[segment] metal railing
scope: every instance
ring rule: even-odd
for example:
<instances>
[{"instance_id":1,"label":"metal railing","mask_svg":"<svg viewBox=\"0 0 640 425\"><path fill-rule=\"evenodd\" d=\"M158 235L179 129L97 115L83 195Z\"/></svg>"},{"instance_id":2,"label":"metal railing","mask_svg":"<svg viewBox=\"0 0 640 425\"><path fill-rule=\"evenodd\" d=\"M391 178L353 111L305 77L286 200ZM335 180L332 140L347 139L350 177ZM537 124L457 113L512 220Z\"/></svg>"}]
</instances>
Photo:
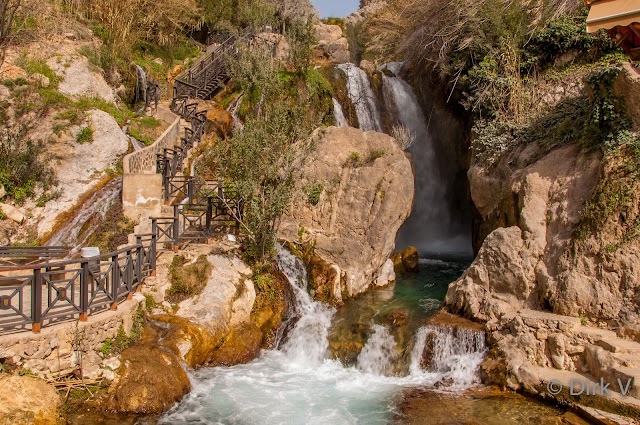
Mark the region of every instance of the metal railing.
<instances>
[{"instance_id":1,"label":"metal railing","mask_svg":"<svg viewBox=\"0 0 640 425\"><path fill-rule=\"evenodd\" d=\"M77 318L81 321L86 321L91 313L98 310L110 309L115 310L119 302L129 299L146 277L155 273L156 263L156 248L157 238L155 234L136 235L136 244L107 254L88 258L60 261L27 266L0 267L0 333L22 330L30 326L33 333L40 332L41 326Z\"/></svg>"}]
</instances>

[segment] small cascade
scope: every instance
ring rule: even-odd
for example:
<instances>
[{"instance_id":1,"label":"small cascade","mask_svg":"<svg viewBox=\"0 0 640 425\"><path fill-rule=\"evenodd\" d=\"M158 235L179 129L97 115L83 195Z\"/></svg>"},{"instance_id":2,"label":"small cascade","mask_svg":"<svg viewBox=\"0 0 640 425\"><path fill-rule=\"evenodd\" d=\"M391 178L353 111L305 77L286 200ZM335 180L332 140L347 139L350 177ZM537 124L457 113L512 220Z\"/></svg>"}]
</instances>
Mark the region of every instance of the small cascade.
<instances>
[{"instance_id":1,"label":"small cascade","mask_svg":"<svg viewBox=\"0 0 640 425\"><path fill-rule=\"evenodd\" d=\"M426 373L434 373L440 376L441 381L449 383L451 388L466 388L480 383L478 373L480 365L486 353L485 337L483 332L460 328L433 326L426 326L419 329L416 334L415 343L411 355L410 374L414 376Z\"/></svg>"},{"instance_id":2,"label":"small cascade","mask_svg":"<svg viewBox=\"0 0 640 425\"><path fill-rule=\"evenodd\" d=\"M389 331L387 327L375 324L372 327L373 333L369 338L357 358L357 366L362 372L380 376L390 376L394 368L394 364L398 357L396 341Z\"/></svg>"},{"instance_id":3,"label":"small cascade","mask_svg":"<svg viewBox=\"0 0 640 425\"><path fill-rule=\"evenodd\" d=\"M328 346L328 333L335 310L321 303L312 300L307 290L307 271L301 259L295 256L281 246L277 246L277 260L281 270L289 281L294 292L295 303L293 307L295 313L299 318L282 350L293 363L303 366L319 365L323 362Z\"/></svg>"},{"instance_id":4,"label":"small cascade","mask_svg":"<svg viewBox=\"0 0 640 425\"><path fill-rule=\"evenodd\" d=\"M334 109L333 111L335 126L340 127L347 127L350 125L349 124L345 116L341 105L338 101L337 99L333 98L333 103Z\"/></svg>"},{"instance_id":5,"label":"small cascade","mask_svg":"<svg viewBox=\"0 0 640 425\"><path fill-rule=\"evenodd\" d=\"M100 227L104 222L109 211L120 202L122 186L122 178L119 177L112 180L103 187L91 195L79 208L75 213L74 217L63 226L47 241L46 246L66 246L70 248L69 257L75 256L86 243L89 239Z\"/></svg>"},{"instance_id":6,"label":"small cascade","mask_svg":"<svg viewBox=\"0 0 640 425\"><path fill-rule=\"evenodd\" d=\"M240 119L238 115L238 110L243 100L244 94L241 94L231 102L227 108L227 112L229 112L233 119L233 128L236 130L240 130L244 128L244 126Z\"/></svg>"},{"instance_id":7,"label":"small cascade","mask_svg":"<svg viewBox=\"0 0 640 425\"><path fill-rule=\"evenodd\" d=\"M359 124L359 128L366 131L372 130L382 132L382 127L381 120L376 98L368 78L366 72L350 62L336 66L346 74L347 78L347 89L351 100L354 105Z\"/></svg>"},{"instance_id":8,"label":"small cascade","mask_svg":"<svg viewBox=\"0 0 640 425\"><path fill-rule=\"evenodd\" d=\"M146 106L147 96L147 88L148 84L147 77L145 70L139 65L135 64L136 74L136 86L134 96L134 103L143 102Z\"/></svg>"}]
</instances>

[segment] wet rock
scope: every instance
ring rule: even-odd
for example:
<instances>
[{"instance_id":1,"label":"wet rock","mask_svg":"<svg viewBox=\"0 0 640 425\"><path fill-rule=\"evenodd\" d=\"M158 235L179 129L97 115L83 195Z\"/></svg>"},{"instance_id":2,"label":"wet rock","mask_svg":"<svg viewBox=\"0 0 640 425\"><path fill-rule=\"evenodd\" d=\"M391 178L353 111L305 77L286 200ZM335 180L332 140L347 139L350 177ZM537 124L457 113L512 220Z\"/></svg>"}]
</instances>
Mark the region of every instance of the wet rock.
<instances>
[{"instance_id":1,"label":"wet rock","mask_svg":"<svg viewBox=\"0 0 640 425\"><path fill-rule=\"evenodd\" d=\"M114 381L108 391L108 399L104 406L109 410L121 413L144 414L157 414L165 412L175 403L181 400L190 390L190 381L181 364L181 359L170 350L157 345L158 333L152 326L145 326L142 340L138 343L122 352L121 358L122 364L120 374Z\"/></svg>"},{"instance_id":2,"label":"wet rock","mask_svg":"<svg viewBox=\"0 0 640 425\"><path fill-rule=\"evenodd\" d=\"M0 425L26 425L30 424L45 425L55 425L59 423L59 410L61 402L57 392L53 387L38 379L24 376L8 376L0 378Z\"/></svg>"},{"instance_id":3,"label":"wet rock","mask_svg":"<svg viewBox=\"0 0 640 425\"><path fill-rule=\"evenodd\" d=\"M374 64L371 62L365 59L364 59L360 61L359 67L369 74L373 74L376 72L376 68Z\"/></svg>"},{"instance_id":4,"label":"wet rock","mask_svg":"<svg viewBox=\"0 0 640 425\"><path fill-rule=\"evenodd\" d=\"M402 263L405 271L413 273L417 273L419 270L419 255L417 249L411 246L404 249L401 253Z\"/></svg>"},{"instance_id":5,"label":"wet rock","mask_svg":"<svg viewBox=\"0 0 640 425\"><path fill-rule=\"evenodd\" d=\"M400 327L405 326L408 322L410 318L410 314L408 310L404 308L396 308L389 311L384 315L383 320L384 318L384 323L392 327Z\"/></svg>"},{"instance_id":6,"label":"wet rock","mask_svg":"<svg viewBox=\"0 0 640 425\"><path fill-rule=\"evenodd\" d=\"M210 363L213 366L229 366L247 363L253 360L259 356L262 342L262 332L254 323L250 322L236 326L224 337L222 342L219 347L215 349L211 356Z\"/></svg>"},{"instance_id":7,"label":"wet rock","mask_svg":"<svg viewBox=\"0 0 640 425\"><path fill-rule=\"evenodd\" d=\"M169 327L162 339L162 345L169 348L177 355L184 360L189 367L194 368L207 364L214 350L222 338L222 335L213 335L202 325L195 324L186 319L176 316L162 315L153 317L150 319L169 325Z\"/></svg>"},{"instance_id":8,"label":"wet rock","mask_svg":"<svg viewBox=\"0 0 640 425\"><path fill-rule=\"evenodd\" d=\"M256 288L256 300L252 311L250 317L262 333L262 348L271 349L275 347L277 335L279 330L285 321L288 314L288 309L289 301L292 296L291 289L287 279L278 269L271 274L272 277L269 288Z\"/></svg>"}]
</instances>

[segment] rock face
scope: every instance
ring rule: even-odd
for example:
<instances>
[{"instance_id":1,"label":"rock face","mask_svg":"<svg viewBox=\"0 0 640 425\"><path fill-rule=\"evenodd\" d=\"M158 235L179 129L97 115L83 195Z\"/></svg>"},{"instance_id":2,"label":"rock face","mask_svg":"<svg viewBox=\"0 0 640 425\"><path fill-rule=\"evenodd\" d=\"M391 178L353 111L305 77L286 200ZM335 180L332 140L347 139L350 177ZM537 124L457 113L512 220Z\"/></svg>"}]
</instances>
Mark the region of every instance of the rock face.
<instances>
[{"instance_id":1,"label":"rock face","mask_svg":"<svg viewBox=\"0 0 640 425\"><path fill-rule=\"evenodd\" d=\"M101 180L103 171L110 168L115 171L117 162L127 151L129 147L129 139L121 130L118 124L112 116L105 112L98 110L94 110L89 113L89 120L85 125L93 130L93 141L81 144L75 142L75 137L81 129L77 127L71 138L52 147L50 151L52 155L62 158L56 167L58 184L60 188L60 198L48 202L38 218L38 232L40 236L46 234L54 226L57 215L74 207L81 196L95 186Z\"/></svg>"},{"instance_id":2,"label":"rock face","mask_svg":"<svg viewBox=\"0 0 640 425\"><path fill-rule=\"evenodd\" d=\"M389 283L391 263L388 259L394 247L396 233L411 212L414 190L411 162L390 136L374 132L364 132L358 129L331 127L317 132L317 147L303 168L293 203L283 218L279 235L284 239L292 242L300 240L299 230L303 229L304 241L314 241L314 254L329 264L339 278L340 291L335 291L334 300L339 302L341 295L352 296L363 292L372 284L384 285ZM385 273L387 279L377 279Z\"/></svg>"},{"instance_id":3,"label":"rock face","mask_svg":"<svg viewBox=\"0 0 640 425\"><path fill-rule=\"evenodd\" d=\"M7 376L0 379L0 425L55 425L59 423L59 409L61 402L57 392L53 387L38 379L20 376Z\"/></svg>"},{"instance_id":4,"label":"rock face","mask_svg":"<svg viewBox=\"0 0 640 425\"><path fill-rule=\"evenodd\" d=\"M63 78L58 87L60 92L77 100L83 97L92 98L97 97L107 102L115 104L115 96L113 90L107 83L99 70L93 68L86 58L82 56L74 55L73 56L53 57L46 62L56 74Z\"/></svg>"},{"instance_id":5,"label":"rock face","mask_svg":"<svg viewBox=\"0 0 640 425\"><path fill-rule=\"evenodd\" d=\"M451 285L445 302L451 310L476 320L486 321L499 318L503 314L523 308L550 309L556 313L576 316L581 313L602 315L600 304L593 298L611 292L608 284L592 281L579 290L572 290L570 296L565 287L575 281L576 270L563 270L571 261L568 252L575 228L580 220L580 214L599 180L601 162L599 153L588 153L573 145L553 150L538 160L532 160L535 150L530 147L523 147L511 153L490 171L474 165L469 172L472 199L484 221L480 231L487 234L476 258L471 266L458 281ZM622 295L618 291L617 304L623 305ZM611 318L619 312L612 308L609 313Z\"/></svg>"},{"instance_id":6,"label":"rock face","mask_svg":"<svg viewBox=\"0 0 640 425\"><path fill-rule=\"evenodd\" d=\"M476 237L481 244L476 259L460 279L450 285L446 298L446 306L450 311L486 324L490 350L482 367L484 381L536 394L549 395L548 384L554 382L564 384L565 391L553 396L558 400L578 402L592 407L621 412L640 419L640 344L634 341L640 321L637 295L640 289L640 241L624 238L625 221L632 221L637 217L640 183L636 182L627 188L633 207L607 217L598 223L598 232L592 231L595 218L585 221L588 202L601 202L603 178L617 175L626 166L615 158L602 159L601 153L583 150L576 144L557 147L548 151L534 143L515 147L490 168L473 163L468 173L473 201L480 216ZM567 389L572 381L587 383L593 387L603 383L611 385L612 395L575 398Z\"/></svg>"},{"instance_id":7,"label":"rock face","mask_svg":"<svg viewBox=\"0 0 640 425\"><path fill-rule=\"evenodd\" d=\"M122 353L121 358L122 365L119 374L110 387L106 407L114 412L137 414L156 414L163 413L190 391L190 382L178 356L170 350L157 344L157 332L152 326L146 326L144 332L142 340Z\"/></svg>"},{"instance_id":8,"label":"rock face","mask_svg":"<svg viewBox=\"0 0 640 425\"><path fill-rule=\"evenodd\" d=\"M206 286L201 294L180 303L177 315L204 326L211 334L225 333L232 327L249 321L256 295L253 283L250 278L252 271L243 261L234 256L210 255L206 258L213 267Z\"/></svg>"},{"instance_id":9,"label":"rock face","mask_svg":"<svg viewBox=\"0 0 640 425\"><path fill-rule=\"evenodd\" d=\"M345 63L350 61L349 42L343 35L342 29L337 25L328 25L320 22L314 25L317 41L318 39L317 45L313 48L316 52L317 59L323 59L336 64Z\"/></svg>"}]
</instances>

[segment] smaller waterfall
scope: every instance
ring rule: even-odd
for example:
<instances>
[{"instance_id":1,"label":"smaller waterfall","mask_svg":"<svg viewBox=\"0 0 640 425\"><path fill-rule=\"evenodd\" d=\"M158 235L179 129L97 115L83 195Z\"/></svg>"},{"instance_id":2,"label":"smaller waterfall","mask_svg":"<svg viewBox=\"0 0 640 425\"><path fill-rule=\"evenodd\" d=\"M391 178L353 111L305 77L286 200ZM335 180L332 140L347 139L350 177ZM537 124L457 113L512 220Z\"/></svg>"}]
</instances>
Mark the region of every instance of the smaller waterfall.
<instances>
[{"instance_id":1,"label":"smaller waterfall","mask_svg":"<svg viewBox=\"0 0 640 425\"><path fill-rule=\"evenodd\" d=\"M65 246L70 247L69 257L73 257L103 223L110 209L116 205L120 200L122 185L122 178L119 177L112 180L103 187L90 196L77 210L74 217L63 226L47 241L46 246Z\"/></svg>"},{"instance_id":2,"label":"smaller waterfall","mask_svg":"<svg viewBox=\"0 0 640 425\"><path fill-rule=\"evenodd\" d=\"M397 344L394 338L385 326L374 324L372 327L373 333L369 338L358 356L357 361L358 369L365 373L381 376L387 376L391 374L398 355L396 351Z\"/></svg>"},{"instance_id":3,"label":"smaller waterfall","mask_svg":"<svg viewBox=\"0 0 640 425\"><path fill-rule=\"evenodd\" d=\"M134 95L134 103L143 102L146 106L147 98L147 85L148 87L147 76L145 70L139 65L135 64L137 80L136 78L136 87Z\"/></svg>"},{"instance_id":4,"label":"smaller waterfall","mask_svg":"<svg viewBox=\"0 0 640 425\"><path fill-rule=\"evenodd\" d=\"M366 131L374 130L375 131L382 132L382 127L380 115L377 104L377 100L372 89L366 72L350 62L336 66L346 74L347 78L347 89L352 102L355 108L359 124L359 128Z\"/></svg>"},{"instance_id":5,"label":"smaller waterfall","mask_svg":"<svg viewBox=\"0 0 640 425\"><path fill-rule=\"evenodd\" d=\"M243 100L244 94L241 94L231 102L227 108L227 110L231 115L233 119L233 128L239 130L243 130L244 126L240 119L238 115L238 110Z\"/></svg>"},{"instance_id":6,"label":"smaller waterfall","mask_svg":"<svg viewBox=\"0 0 640 425\"><path fill-rule=\"evenodd\" d=\"M350 125L349 124L345 116L341 105L338 101L337 99L333 98L334 114L333 112L335 125L338 127L347 127Z\"/></svg>"},{"instance_id":7,"label":"smaller waterfall","mask_svg":"<svg viewBox=\"0 0 640 425\"><path fill-rule=\"evenodd\" d=\"M419 329L416 335L416 340L411 354L410 375L418 375L428 372L441 375L443 380L451 381L451 388L467 388L480 382L478 372L481 363L486 353L485 337L484 333L460 328L433 326L426 326Z\"/></svg>"},{"instance_id":8,"label":"smaller waterfall","mask_svg":"<svg viewBox=\"0 0 640 425\"><path fill-rule=\"evenodd\" d=\"M282 350L293 363L302 366L320 365L323 361L328 347L328 333L335 310L319 302L313 301L307 291L307 271L301 259L295 256L278 244L277 249L277 260L281 270L289 281L294 292L295 302L294 309L299 318Z\"/></svg>"}]
</instances>

